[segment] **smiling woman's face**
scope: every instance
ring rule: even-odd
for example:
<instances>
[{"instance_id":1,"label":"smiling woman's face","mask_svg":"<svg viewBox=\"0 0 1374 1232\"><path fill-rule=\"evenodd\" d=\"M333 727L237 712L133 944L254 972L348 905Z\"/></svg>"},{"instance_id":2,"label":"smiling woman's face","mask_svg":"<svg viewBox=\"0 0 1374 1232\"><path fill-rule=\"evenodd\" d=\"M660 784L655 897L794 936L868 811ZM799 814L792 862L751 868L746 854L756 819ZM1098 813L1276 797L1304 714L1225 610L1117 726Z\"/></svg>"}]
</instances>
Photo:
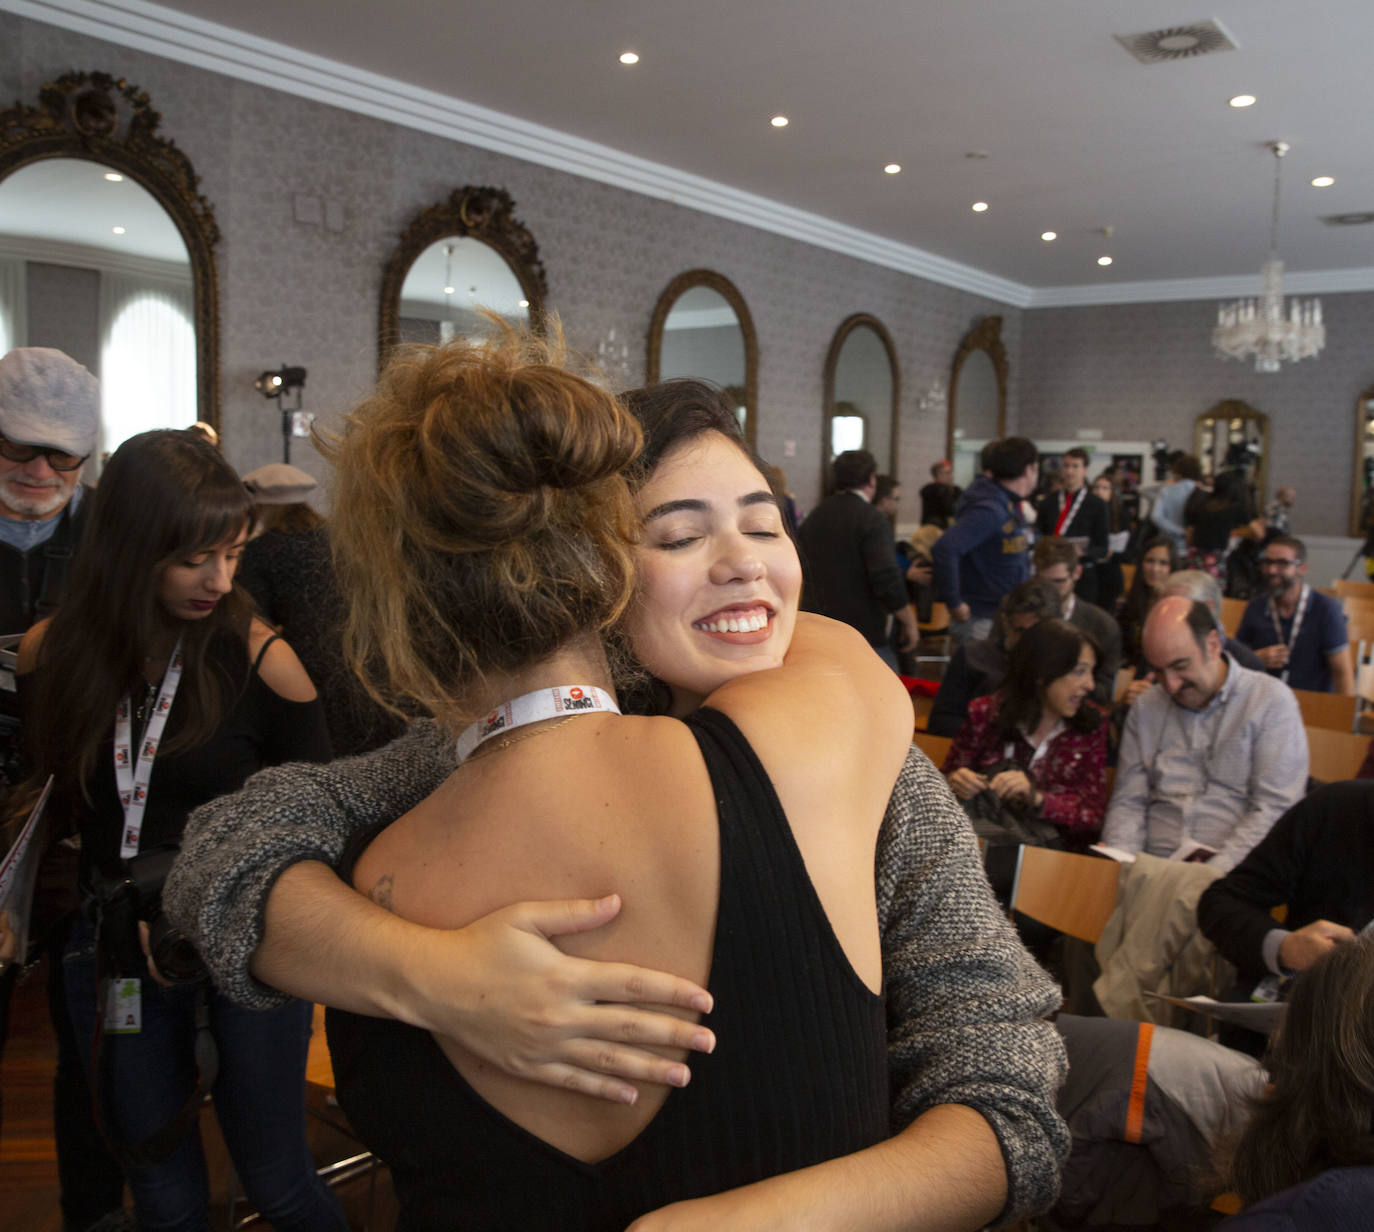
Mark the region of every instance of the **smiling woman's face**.
<instances>
[{"instance_id":1,"label":"smiling woman's face","mask_svg":"<svg viewBox=\"0 0 1374 1232\"><path fill-rule=\"evenodd\" d=\"M741 674L779 666L790 644L801 590L801 566L767 482L736 443L713 431L671 449L636 497L644 534L637 556L638 592L623 625L639 662L674 689L674 714L687 713L718 686Z\"/></svg>"}]
</instances>

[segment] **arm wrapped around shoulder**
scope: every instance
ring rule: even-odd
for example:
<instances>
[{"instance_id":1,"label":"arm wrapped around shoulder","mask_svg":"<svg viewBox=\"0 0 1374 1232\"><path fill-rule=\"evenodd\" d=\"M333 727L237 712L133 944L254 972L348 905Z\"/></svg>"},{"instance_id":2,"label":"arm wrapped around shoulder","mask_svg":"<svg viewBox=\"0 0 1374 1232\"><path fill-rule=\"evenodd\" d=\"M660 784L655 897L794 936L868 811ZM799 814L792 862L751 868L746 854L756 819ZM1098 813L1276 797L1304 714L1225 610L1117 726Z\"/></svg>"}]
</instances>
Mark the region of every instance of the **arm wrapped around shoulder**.
<instances>
[{"instance_id":1,"label":"arm wrapped around shoulder","mask_svg":"<svg viewBox=\"0 0 1374 1232\"><path fill-rule=\"evenodd\" d=\"M248 967L263 934L265 904L275 881L291 864L312 859L337 866L352 835L399 816L435 790L456 765L452 741L432 721L420 721L384 749L323 765L297 763L265 769L252 776L240 791L204 805L191 814L183 838L182 851L165 885L164 902L169 916L195 944L221 991L250 1008L270 1008L287 997L253 978Z\"/></svg>"},{"instance_id":2,"label":"arm wrapped around shoulder","mask_svg":"<svg viewBox=\"0 0 1374 1232\"><path fill-rule=\"evenodd\" d=\"M1008 1198L997 1224L1006 1224L1050 1208L1057 1195L1059 1170L1070 1146L1069 1132L1054 1107L1067 1068L1062 1041L1045 1017L1061 1003L1059 989L1027 953L990 892L966 818L937 769L913 747L895 787L877 846L877 889L887 994L889 1067L893 1094L893 1129L898 1131L935 1105L962 1104L982 1114L996 1134L1006 1167Z\"/></svg>"}]
</instances>

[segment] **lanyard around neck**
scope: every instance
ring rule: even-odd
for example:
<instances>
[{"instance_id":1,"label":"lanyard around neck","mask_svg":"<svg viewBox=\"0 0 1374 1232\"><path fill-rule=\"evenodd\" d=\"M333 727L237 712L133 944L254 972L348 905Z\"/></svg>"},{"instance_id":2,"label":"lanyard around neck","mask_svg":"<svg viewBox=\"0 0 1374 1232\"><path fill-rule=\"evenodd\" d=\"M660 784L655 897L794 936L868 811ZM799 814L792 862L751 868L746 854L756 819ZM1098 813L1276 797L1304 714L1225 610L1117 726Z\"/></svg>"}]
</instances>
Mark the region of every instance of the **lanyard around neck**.
<instances>
[{"instance_id":1,"label":"lanyard around neck","mask_svg":"<svg viewBox=\"0 0 1374 1232\"><path fill-rule=\"evenodd\" d=\"M124 817L124 825L120 853L122 859L129 859L138 854L141 828L148 798L151 773L158 746L180 682L183 670L182 639L179 635L158 692L156 704L143 732L136 756L133 749L132 728L133 703L128 693L122 699L116 713L113 754L115 775Z\"/></svg>"},{"instance_id":2,"label":"lanyard around neck","mask_svg":"<svg viewBox=\"0 0 1374 1232\"><path fill-rule=\"evenodd\" d=\"M469 725L457 739L457 756L460 765L486 740L524 725L566 715L593 713L621 713L613 695L595 686L583 684L558 686L537 690L507 701L496 708L484 719Z\"/></svg>"},{"instance_id":3,"label":"lanyard around neck","mask_svg":"<svg viewBox=\"0 0 1374 1232\"><path fill-rule=\"evenodd\" d=\"M1067 491L1064 495L1064 504L1056 524L1055 533L1056 537L1062 535L1064 530L1072 521L1087 492L1087 487L1086 483L1078 489L1072 502L1069 501Z\"/></svg>"},{"instance_id":4,"label":"lanyard around neck","mask_svg":"<svg viewBox=\"0 0 1374 1232\"><path fill-rule=\"evenodd\" d=\"M1277 607L1273 598L1269 599L1269 614L1280 642L1285 644L1289 652L1289 663L1284 668L1279 678L1282 682L1287 683L1291 665L1292 649L1296 643L1301 625L1310 596L1310 587L1304 583L1301 588L1300 596L1289 637L1285 643Z\"/></svg>"}]
</instances>

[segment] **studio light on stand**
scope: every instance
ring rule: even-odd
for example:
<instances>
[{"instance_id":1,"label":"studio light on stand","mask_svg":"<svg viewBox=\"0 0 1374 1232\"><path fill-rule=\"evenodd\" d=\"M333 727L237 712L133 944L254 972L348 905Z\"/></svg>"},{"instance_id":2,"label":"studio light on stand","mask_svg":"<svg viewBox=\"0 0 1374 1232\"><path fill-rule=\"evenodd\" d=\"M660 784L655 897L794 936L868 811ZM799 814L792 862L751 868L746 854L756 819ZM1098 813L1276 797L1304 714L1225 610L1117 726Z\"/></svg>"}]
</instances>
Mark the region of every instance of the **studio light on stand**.
<instances>
[{"instance_id":1,"label":"studio light on stand","mask_svg":"<svg viewBox=\"0 0 1374 1232\"><path fill-rule=\"evenodd\" d=\"M282 417L283 462L290 463L291 436L308 437L313 415L302 411L302 392L306 382L307 373L305 367L291 367L283 366L279 370L263 372L254 382L254 386L265 398L275 399ZM294 405L288 405L283 399L294 391L295 395Z\"/></svg>"}]
</instances>

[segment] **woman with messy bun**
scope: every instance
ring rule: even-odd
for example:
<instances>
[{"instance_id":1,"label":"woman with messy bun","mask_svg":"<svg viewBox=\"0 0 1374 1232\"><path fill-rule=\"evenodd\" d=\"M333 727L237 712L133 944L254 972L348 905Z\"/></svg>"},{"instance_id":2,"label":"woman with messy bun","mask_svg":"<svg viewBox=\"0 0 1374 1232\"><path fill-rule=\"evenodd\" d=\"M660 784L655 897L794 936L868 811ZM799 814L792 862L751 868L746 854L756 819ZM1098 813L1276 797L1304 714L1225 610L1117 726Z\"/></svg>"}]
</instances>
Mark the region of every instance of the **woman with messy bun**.
<instances>
[{"instance_id":1,"label":"woman with messy bun","mask_svg":"<svg viewBox=\"0 0 1374 1232\"><path fill-rule=\"evenodd\" d=\"M569 416L582 446L623 414L568 374L560 412L526 404L545 384L523 379L543 365L509 357L416 352L404 395L388 375L383 392L411 414L378 416L375 436L351 424L338 466L374 478L339 495L355 528L346 568L400 570L416 582L364 602L355 650L388 688L421 697L454 730L479 698L483 722L454 742L423 722L388 750L319 773L274 772L202 816L172 898L219 972L247 998L270 999L245 973L334 1005L405 1020L414 1026L334 1014L331 1040L346 1107L394 1170L409 1226L541 1228L795 1227L908 1226L977 1227L1049 1204L1065 1134L1051 1107L1061 1053L1040 1017L1057 998L995 910L962 815L928 761L909 748L910 705L851 630L797 612L798 564L773 495L718 393L693 381L651 388L628 398L647 440L630 473L636 523L621 542L608 528L619 489L595 468L564 472ZM637 573L618 631L667 690L676 722L596 711L588 685L609 677L599 638L579 633L546 657L515 662L549 617L579 609L588 623L611 618L609 581L627 544ZM559 465L516 546L484 526L511 527L531 454ZM572 706L539 724L512 726L525 704L498 702L556 673ZM475 567L491 586L462 628L432 596ZM882 970L890 985L885 1059L879 981L875 914L883 917ZM466 364L500 369L472 408ZM319 860L339 867L389 915L340 885ZM677 1019L616 1003L630 1000L691 1008ZM452 362L451 402L425 373ZM371 819L361 859L341 845ZM887 804L875 889L874 827ZM559 933L563 957L528 933ZM423 440L443 448L442 459L417 458ZM500 447L499 466L467 456ZM557 894L561 903L503 905ZM506 1150L523 1151L513 1181ZM493 671L486 654L515 655Z\"/></svg>"}]
</instances>

